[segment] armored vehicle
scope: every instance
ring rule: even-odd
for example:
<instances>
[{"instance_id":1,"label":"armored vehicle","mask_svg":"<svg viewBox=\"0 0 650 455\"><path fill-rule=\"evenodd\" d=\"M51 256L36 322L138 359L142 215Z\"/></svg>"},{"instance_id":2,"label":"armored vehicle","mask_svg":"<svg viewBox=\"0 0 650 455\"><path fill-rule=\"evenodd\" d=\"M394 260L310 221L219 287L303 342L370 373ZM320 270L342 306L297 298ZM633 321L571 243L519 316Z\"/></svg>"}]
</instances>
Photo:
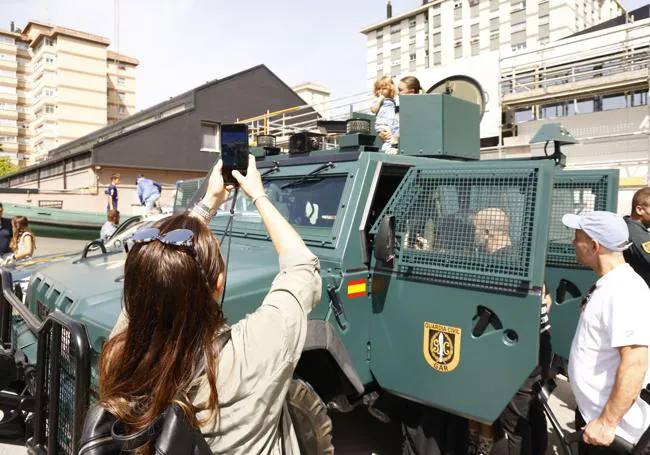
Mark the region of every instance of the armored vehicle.
<instances>
[{"instance_id":1,"label":"armored vehicle","mask_svg":"<svg viewBox=\"0 0 650 455\"><path fill-rule=\"evenodd\" d=\"M361 405L380 418L385 416L376 407L378 397L390 396L487 423L495 420L537 363L542 286L545 281L557 296L553 311L554 343L559 354L566 355L578 316L578 301L594 279L593 275L574 261L571 231L561 226L562 213L616 209L617 171L567 171L554 159L479 161L479 107L446 95L404 96L401 100L400 154L381 154L367 121L357 118L348 123L349 132L338 139L339 148L277 155L270 149L255 149L269 198L295 227L320 260L323 286L321 304L311 313L307 338L288 399L305 453L327 453L333 451L327 410L344 412ZM38 452L75 454L86 408L97 398L97 359L120 311L125 253L96 251L45 268L32 275L24 303L14 295L10 270L2 271L0 382L0 409L24 425L28 446ZM255 207L241 199L232 224L228 287L224 309L231 324L255 310L268 290L279 265ZM178 191L176 209L182 211L198 187L197 182L184 182ZM230 214L222 213L214 218L210 227L219 237L224 233ZM489 236L499 231L498 249Z\"/></svg>"}]
</instances>

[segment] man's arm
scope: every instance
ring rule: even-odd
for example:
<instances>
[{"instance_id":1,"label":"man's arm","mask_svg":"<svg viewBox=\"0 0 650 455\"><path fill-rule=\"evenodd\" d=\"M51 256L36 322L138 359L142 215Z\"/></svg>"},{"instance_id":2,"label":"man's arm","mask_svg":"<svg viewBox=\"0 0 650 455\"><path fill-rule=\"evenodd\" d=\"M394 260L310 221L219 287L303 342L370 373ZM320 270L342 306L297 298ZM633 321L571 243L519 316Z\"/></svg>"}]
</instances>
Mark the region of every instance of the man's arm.
<instances>
[{"instance_id":1,"label":"man's arm","mask_svg":"<svg viewBox=\"0 0 650 455\"><path fill-rule=\"evenodd\" d=\"M583 440L588 444L608 446L613 442L616 428L625 414L629 410L640 393L648 366L648 346L633 345L618 348L621 360L617 370L614 386L601 415L587 424L584 430Z\"/></svg>"}]
</instances>

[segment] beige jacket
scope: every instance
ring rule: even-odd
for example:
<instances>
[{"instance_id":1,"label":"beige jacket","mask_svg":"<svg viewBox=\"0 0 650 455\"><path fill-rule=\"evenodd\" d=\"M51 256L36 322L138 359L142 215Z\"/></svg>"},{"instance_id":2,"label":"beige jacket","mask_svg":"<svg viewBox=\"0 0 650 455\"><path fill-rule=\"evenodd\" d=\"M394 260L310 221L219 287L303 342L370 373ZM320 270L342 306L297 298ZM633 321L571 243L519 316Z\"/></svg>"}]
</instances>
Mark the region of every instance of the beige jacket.
<instances>
[{"instance_id":1,"label":"beige jacket","mask_svg":"<svg viewBox=\"0 0 650 455\"><path fill-rule=\"evenodd\" d=\"M277 454L300 455L297 439L286 408L285 399L290 381L304 345L307 328L307 315L321 300L321 282L318 259L306 248L286 252L279 258L280 270L261 306L231 327L231 337L220 354L217 381L217 389L219 396L219 417L205 424L201 429L215 454ZM198 405L207 402L208 392L207 381L203 378L194 402ZM125 316L121 315L112 334L123 329L126 323ZM202 413L198 417L203 420L208 415Z\"/></svg>"}]
</instances>

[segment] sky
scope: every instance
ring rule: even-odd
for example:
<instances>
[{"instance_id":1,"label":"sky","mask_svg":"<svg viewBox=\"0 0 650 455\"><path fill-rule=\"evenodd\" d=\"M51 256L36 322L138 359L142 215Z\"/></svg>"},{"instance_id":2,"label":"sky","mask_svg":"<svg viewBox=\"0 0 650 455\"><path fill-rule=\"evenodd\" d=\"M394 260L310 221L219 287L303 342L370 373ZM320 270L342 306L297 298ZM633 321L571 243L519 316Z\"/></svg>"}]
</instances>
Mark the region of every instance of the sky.
<instances>
[{"instance_id":1,"label":"sky","mask_svg":"<svg viewBox=\"0 0 650 455\"><path fill-rule=\"evenodd\" d=\"M206 82L264 63L289 86L308 81L329 87L334 98L366 91L366 38L359 31L362 27L384 20L386 0L76 0L0 0L0 28L8 30L12 21L22 28L31 20L41 21L107 37L112 41L109 49L140 59L136 82L137 110L144 109ZM393 14L398 15L421 4L421 0L393 0ZM628 11L647 4L650 0L621 0Z\"/></svg>"}]
</instances>

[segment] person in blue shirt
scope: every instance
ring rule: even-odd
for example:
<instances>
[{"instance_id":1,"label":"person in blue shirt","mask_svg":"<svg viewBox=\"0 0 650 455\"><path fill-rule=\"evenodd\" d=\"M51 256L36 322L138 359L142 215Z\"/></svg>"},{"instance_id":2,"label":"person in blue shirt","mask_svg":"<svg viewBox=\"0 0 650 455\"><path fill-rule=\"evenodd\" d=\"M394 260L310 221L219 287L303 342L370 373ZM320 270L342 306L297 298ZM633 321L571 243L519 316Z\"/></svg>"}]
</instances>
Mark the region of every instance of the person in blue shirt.
<instances>
[{"instance_id":1,"label":"person in blue shirt","mask_svg":"<svg viewBox=\"0 0 650 455\"><path fill-rule=\"evenodd\" d=\"M112 174L111 179L111 183L105 191L105 193L107 196L107 212L111 210L118 210L118 193L117 186L120 182L120 174Z\"/></svg>"},{"instance_id":2,"label":"person in blue shirt","mask_svg":"<svg viewBox=\"0 0 650 455\"><path fill-rule=\"evenodd\" d=\"M137 189L137 194L141 204L145 206L144 214L147 215L152 211L161 195L162 188L160 183L147 178L145 178L142 174L136 179Z\"/></svg>"}]
</instances>

